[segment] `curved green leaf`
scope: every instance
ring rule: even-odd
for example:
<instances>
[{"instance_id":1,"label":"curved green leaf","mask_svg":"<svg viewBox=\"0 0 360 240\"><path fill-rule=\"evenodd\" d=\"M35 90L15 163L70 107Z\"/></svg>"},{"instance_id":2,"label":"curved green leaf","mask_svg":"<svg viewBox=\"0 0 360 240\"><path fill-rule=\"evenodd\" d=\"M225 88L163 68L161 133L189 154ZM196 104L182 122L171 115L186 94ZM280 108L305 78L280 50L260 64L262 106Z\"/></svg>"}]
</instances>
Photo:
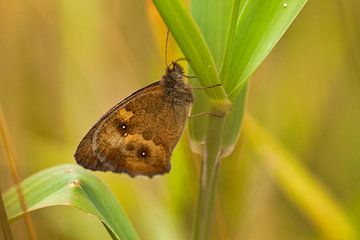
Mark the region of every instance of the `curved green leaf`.
<instances>
[{"instance_id":1,"label":"curved green leaf","mask_svg":"<svg viewBox=\"0 0 360 240\"><path fill-rule=\"evenodd\" d=\"M98 218L105 226L113 239L139 239L131 223L126 214L115 198L106 186L92 173L82 168L75 165L66 164L44 170L29 177L22 181L21 185L28 208L29 212L47 207L63 205L75 207L85 212ZM20 216L23 212L18 200L18 196L14 187L3 195L8 216L10 220Z\"/></svg>"},{"instance_id":2,"label":"curved green leaf","mask_svg":"<svg viewBox=\"0 0 360 240\"><path fill-rule=\"evenodd\" d=\"M226 46L227 32L229 31L228 27L230 20L232 9L232 0L215 1L199 0L193 0L191 3L191 12L204 37L215 62L217 69L221 68L222 63ZM188 122L188 126L192 150L201 155L202 153L202 146L205 139L207 128L208 116L204 115L198 117L190 118ZM210 112L214 111L209 104L207 97L203 90L194 91L195 97L195 101L192 107L192 115L194 115L205 112ZM196 79L192 80L192 85L198 86Z\"/></svg>"},{"instance_id":3,"label":"curved green leaf","mask_svg":"<svg viewBox=\"0 0 360 240\"><path fill-rule=\"evenodd\" d=\"M223 148L222 156L226 156L230 154L238 139L244 112L248 84L247 83L249 77L256 69L269 53L290 25L306 2L306 0L291 0L287 1L279 0L270 1L252 0L245 1L235 0L218 1L196 0L192 0L192 12L208 44L217 64L221 68L220 75L220 79L233 105L231 111L226 117L226 121L222 144ZM205 137L207 116L191 119L189 123L190 136L192 137L192 142L193 150L199 148ZM193 111L195 113L199 112L210 111L202 93L197 93Z\"/></svg>"},{"instance_id":4,"label":"curved green leaf","mask_svg":"<svg viewBox=\"0 0 360 240\"><path fill-rule=\"evenodd\" d=\"M252 0L248 0L242 5L235 29L235 33L233 41L230 60L222 75L222 82L227 93L230 95L238 93L241 88L245 84L247 80L269 53L287 29L298 14L306 2L306 0L274 0L270 1Z\"/></svg>"}]
</instances>

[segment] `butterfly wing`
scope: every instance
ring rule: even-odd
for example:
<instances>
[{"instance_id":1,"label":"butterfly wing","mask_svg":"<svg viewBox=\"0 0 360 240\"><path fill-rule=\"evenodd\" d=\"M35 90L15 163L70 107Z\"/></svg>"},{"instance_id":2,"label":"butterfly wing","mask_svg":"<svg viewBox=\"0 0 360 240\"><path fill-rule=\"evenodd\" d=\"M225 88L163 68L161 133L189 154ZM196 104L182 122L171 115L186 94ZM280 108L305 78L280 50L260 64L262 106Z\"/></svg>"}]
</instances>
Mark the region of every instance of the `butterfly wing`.
<instances>
[{"instance_id":1,"label":"butterfly wing","mask_svg":"<svg viewBox=\"0 0 360 240\"><path fill-rule=\"evenodd\" d=\"M175 105L165 99L164 89L159 81L144 88L133 94L118 104L103 116L87 134L80 143L74 157L78 163L84 167L92 170L111 171L121 173L126 173L131 176L144 175L151 177L157 174L164 174L170 170L170 160L172 151L181 136L189 110L189 104L183 105Z\"/></svg>"}]
</instances>

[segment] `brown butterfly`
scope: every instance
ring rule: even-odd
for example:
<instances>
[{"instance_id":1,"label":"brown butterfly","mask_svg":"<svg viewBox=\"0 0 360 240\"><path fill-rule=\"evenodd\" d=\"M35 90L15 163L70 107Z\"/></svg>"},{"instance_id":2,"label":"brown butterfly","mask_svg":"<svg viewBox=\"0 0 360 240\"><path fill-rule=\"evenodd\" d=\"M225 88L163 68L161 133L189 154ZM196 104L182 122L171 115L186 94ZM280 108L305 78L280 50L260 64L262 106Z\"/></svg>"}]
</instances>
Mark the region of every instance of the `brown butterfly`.
<instances>
[{"instance_id":1,"label":"brown butterfly","mask_svg":"<svg viewBox=\"0 0 360 240\"><path fill-rule=\"evenodd\" d=\"M88 169L103 171L110 171L120 173L126 173L133 177L139 175L152 176L169 172L171 166L170 162L171 154L183 131L186 120L190 110L190 106L193 101L193 95L190 88L184 81L184 71L181 65L176 62L172 62L172 64L166 68L166 73L159 82L156 82L134 93L119 103L111 109L93 126L80 143L76 151L75 156L77 163Z\"/></svg>"}]
</instances>

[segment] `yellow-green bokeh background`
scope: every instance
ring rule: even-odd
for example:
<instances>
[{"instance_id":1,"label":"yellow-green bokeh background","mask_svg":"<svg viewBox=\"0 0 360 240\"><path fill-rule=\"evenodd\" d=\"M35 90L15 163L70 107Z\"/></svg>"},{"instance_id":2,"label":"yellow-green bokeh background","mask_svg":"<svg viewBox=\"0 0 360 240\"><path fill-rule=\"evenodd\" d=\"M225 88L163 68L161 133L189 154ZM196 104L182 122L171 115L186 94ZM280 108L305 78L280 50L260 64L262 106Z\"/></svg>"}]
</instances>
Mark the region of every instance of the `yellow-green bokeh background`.
<instances>
[{"instance_id":1,"label":"yellow-green bokeh background","mask_svg":"<svg viewBox=\"0 0 360 240\"><path fill-rule=\"evenodd\" d=\"M142 1L111 0L107 1L94 0L24 1L17 0L9 2L2 0L0 4L0 101L5 113L13 140L21 176L25 177L48 167L63 163L74 163L73 154L78 142L87 131L104 112L135 90L159 79L164 70L164 58L162 50L157 42L162 37L149 19L147 5ZM358 0L336 1L319 0L309 2L279 43L251 79L247 110L261 125L267 129L315 175L322 181L356 224L360 224L360 67L360 4ZM279 240L296 239L319 239L319 233L304 216L301 209L297 209L282 193L273 180L268 170L248 146L246 138L241 138L233 155L223 161L217 198L215 239ZM145 178L132 179L125 175L108 174L101 173L97 174L108 185L124 207L135 227L143 239L186 239L190 237L195 208L199 159L191 155L185 136L174 153L171 174L149 180ZM110 239L104 227L95 219L71 208L60 207L34 212L32 216L39 239ZM13 184L6 159L0 154L1 191L5 190ZM11 224L16 239L26 239L27 235L23 220L19 219Z\"/></svg>"}]
</instances>

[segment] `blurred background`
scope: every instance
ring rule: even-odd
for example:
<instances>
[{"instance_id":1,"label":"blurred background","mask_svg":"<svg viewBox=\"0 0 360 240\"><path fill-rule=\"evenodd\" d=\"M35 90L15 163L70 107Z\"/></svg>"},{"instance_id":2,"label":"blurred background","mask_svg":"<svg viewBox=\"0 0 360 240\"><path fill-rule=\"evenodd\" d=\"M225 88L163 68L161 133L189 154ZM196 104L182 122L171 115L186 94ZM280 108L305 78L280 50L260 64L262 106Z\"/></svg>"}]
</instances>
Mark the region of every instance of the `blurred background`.
<instances>
[{"instance_id":1,"label":"blurred background","mask_svg":"<svg viewBox=\"0 0 360 240\"><path fill-rule=\"evenodd\" d=\"M141 87L160 79L164 69L163 44L159 44L159 39L165 40L166 30L154 27L151 10L146 1L106 0L94 0L24 1L17 0L9 2L0 1L0 101L6 117L15 147L18 167L23 178L49 167L65 163L74 163L73 154L80 140L101 115L122 99ZM319 0L309 2L269 56L252 77L249 91L247 111L305 165L325 185L355 223L360 226L360 24L359 0L335 1ZM303 213L288 200L278 187L262 162L255 157L245 138L241 138L233 154L223 160L217 202L214 239L284 240L291 239L319 239L320 235ZM190 153L185 133L174 153L171 172L167 175L149 179L109 173L96 173L111 189L125 209L142 239L188 239L191 235L195 210L199 170L199 159ZM94 218L70 207L56 207L33 212L32 217L39 239L111 239L104 227ZM4 154L0 154L0 166L1 190L4 191L14 184ZM12 222L12 229L16 239L28 239L23 219Z\"/></svg>"}]
</instances>

